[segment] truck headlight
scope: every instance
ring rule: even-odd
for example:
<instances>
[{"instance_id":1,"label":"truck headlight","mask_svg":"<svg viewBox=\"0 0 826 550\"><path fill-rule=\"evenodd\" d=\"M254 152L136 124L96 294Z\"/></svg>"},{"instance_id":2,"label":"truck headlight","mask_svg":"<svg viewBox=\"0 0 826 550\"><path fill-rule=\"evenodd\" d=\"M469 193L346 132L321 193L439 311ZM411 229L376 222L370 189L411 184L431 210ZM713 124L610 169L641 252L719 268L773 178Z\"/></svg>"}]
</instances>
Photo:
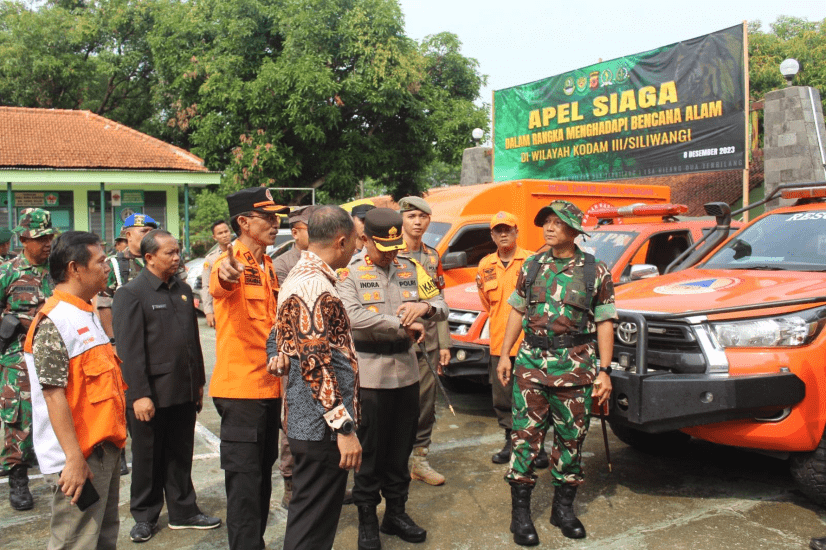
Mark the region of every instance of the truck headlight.
<instances>
[{"instance_id":1,"label":"truck headlight","mask_svg":"<svg viewBox=\"0 0 826 550\"><path fill-rule=\"evenodd\" d=\"M788 315L739 321L711 323L711 326L720 345L725 348L730 347L780 347L801 346L810 343L819 332L823 323L823 319L826 309L822 308L817 308L812 310L803 311Z\"/></svg>"}]
</instances>

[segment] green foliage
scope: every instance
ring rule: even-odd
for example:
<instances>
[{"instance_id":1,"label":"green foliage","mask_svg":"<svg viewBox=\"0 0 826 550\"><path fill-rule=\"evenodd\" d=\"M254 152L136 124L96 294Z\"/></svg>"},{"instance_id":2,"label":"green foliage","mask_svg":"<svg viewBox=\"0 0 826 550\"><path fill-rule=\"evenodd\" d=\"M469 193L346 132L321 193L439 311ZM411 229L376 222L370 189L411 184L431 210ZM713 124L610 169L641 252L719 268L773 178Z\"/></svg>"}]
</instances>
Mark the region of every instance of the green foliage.
<instances>
[{"instance_id":1,"label":"green foliage","mask_svg":"<svg viewBox=\"0 0 826 550\"><path fill-rule=\"evenodd\" d=\"M317 188L317 199L340 203L358 195L360 180L371 191L387 191L397 197L419 193L434 185L453 180L473 127L488 129L488 106L474 104L485 81L477 61L461 56L461 43L453 33L436 34L419 43L406 37L398 0L55 0L32 7L23 0L0 0L0 104L33 107L88 109L192 151L203 158L208 168L225 173L220 189L194 192L192 235L200 233L217 217L226 216L225 196L234 190L255 185ZM282 198L299 201L300 195L283 194Z\"/></svg>"},{"instance_id":2,"label":"green foliage","mask_svg":"<svg viewBox=\"0 0 826 550\"><path fill-rule=\"evenodd\" d=\"M821 91L822 97L826 101L826 64L826 19L818 22L810 22L804 19L786 16L780 16L775 23L770 24L770 32L764 32L759 21L751 23L749 27L749 67L750 89L753 100L762 99L765 93L785 86L785 81L779 70L780 63L787 58L794 58L801 64L801 70L793 81L794 85L813 87Z\"/></svg>"}]
</instances>

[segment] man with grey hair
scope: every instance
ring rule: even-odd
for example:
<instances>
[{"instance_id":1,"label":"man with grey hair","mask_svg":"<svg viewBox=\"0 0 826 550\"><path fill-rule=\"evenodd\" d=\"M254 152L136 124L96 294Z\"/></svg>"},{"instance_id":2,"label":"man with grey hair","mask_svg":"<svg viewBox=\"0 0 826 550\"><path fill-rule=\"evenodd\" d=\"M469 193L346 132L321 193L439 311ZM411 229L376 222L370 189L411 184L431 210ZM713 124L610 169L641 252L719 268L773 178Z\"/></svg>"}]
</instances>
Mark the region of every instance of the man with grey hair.
<instances>
[{"instance_id":1,"label":"man with grey hair","mask_svg":"<svg viewBox=\"0 0 826 550\"><path fill-rule=\"evenodd\" d=\"M197 321L191 288L176 275L180 262L180 251L177 240L168 232L156 229L146 234L141 241L140 248L145 267L135 278L124 285L115 293L112 307L114 332L123 362L121 366L127 385L127 420L133 440L133 460L130 510L136 523L129 535L133 542L145 542L153 536L166 494L170 529L211 529L220 526L222 520L206 516L198 509L191 473L196 415L201 410L205 375Z\"/></svg>"},{"instance_id":2,"label":"man with grey hair","mask_svg":"<svg viewBox=\"0 0 826 550\"><path fill-rule=\"evenodd\" d=\"M355 230L350 216L338 206L322 206L313 212L308 221L308 247L288 274L279 295L276 325L278 356L270 359L267 370L288 378L285 392L286 430L294 459L293 474L293 495L289 504L284 550L304 548L331 549L343 503L348 469L359 469L361 462L361 446L355 431L359 416L358 358L353 344L348 315L338 294L336 270L347 266L355 249Z\"/></svg>"}]
</instances>

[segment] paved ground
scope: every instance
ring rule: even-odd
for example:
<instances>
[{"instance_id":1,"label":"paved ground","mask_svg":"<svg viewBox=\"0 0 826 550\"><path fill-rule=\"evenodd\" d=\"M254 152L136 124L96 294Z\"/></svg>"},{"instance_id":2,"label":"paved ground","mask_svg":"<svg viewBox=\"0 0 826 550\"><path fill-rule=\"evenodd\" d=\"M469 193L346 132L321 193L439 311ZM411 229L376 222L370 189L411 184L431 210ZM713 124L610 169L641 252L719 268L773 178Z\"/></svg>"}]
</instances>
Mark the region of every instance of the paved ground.
<instances>
[{"instance_id":1,"label":"paved ground","mask_svg":"<svg viewBox=\"0 0 826 550\"><path fill-rule=\"evenodd\" d=\"M584 449L588 480L578 496L577 510L588 531L588 539L575 542L564 538L548 523L552 494L547 472L542 472L533 500L533 515L543 548L564 548L614 550L702 550L805 549L811 536L826 536L826 513L795 490L784 462L756 454L694 442L676 457L653 457L637 452L610 436L614 473L608 474L600 425L595 421ZM454 418L440 401L430 463L448 477L444 487L432 487L414 481L407 510L428 532L428 541L414 546L393 537L382 536L384 549L482 549L517 548L509 532L509 489L503 480L504 467L491 464L489 456L501 446L501 436L491 412L489 393L471 388L451 395L458 415ZM200 508L213 515L225 517L226 503L217 449L218 417L209 399L199 419L193 476ZM31 512L14 512L7 504L7 480L0 478L0 550L44 549L48 539L49 509L45 483L39 478L31 480L36 506ZM149 549L226 549L226 528L206 532L170 531L165 511L161 513L159 533L142 547ZM279 507L283 484L276 473L266 548L281 549L287 512ZM357 513L351 505L343 510L335 545L336 550L356 550ZM127 535L133 524L128 508L129 476L122 479L120 505L120 547L132 547ZM201 321L202 340L209 372L214 361L215 334Z\"/></svg>"}]
</instances>

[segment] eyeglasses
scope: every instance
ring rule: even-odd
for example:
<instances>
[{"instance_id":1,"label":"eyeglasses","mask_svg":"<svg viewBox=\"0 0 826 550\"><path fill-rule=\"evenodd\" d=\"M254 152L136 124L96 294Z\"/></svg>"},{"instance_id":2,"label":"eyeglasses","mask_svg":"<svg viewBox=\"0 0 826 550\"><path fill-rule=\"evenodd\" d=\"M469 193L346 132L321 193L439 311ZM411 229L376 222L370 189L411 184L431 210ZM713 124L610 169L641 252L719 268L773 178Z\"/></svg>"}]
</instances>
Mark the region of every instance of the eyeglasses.
<instances>
[{"instance_id":1,"label":"eyeglasses","mask_svg":"<svg viewBox=\"0 0 826 550\"><path fill-rule=\"evenodd\" d=\"M252 218L258 218L263 220L267 222L271 225L274 225L280 222L277 214L264 214L264 215L257 213L249 213L244 215L245 217Z\"/></svg>"}]
</instances>

